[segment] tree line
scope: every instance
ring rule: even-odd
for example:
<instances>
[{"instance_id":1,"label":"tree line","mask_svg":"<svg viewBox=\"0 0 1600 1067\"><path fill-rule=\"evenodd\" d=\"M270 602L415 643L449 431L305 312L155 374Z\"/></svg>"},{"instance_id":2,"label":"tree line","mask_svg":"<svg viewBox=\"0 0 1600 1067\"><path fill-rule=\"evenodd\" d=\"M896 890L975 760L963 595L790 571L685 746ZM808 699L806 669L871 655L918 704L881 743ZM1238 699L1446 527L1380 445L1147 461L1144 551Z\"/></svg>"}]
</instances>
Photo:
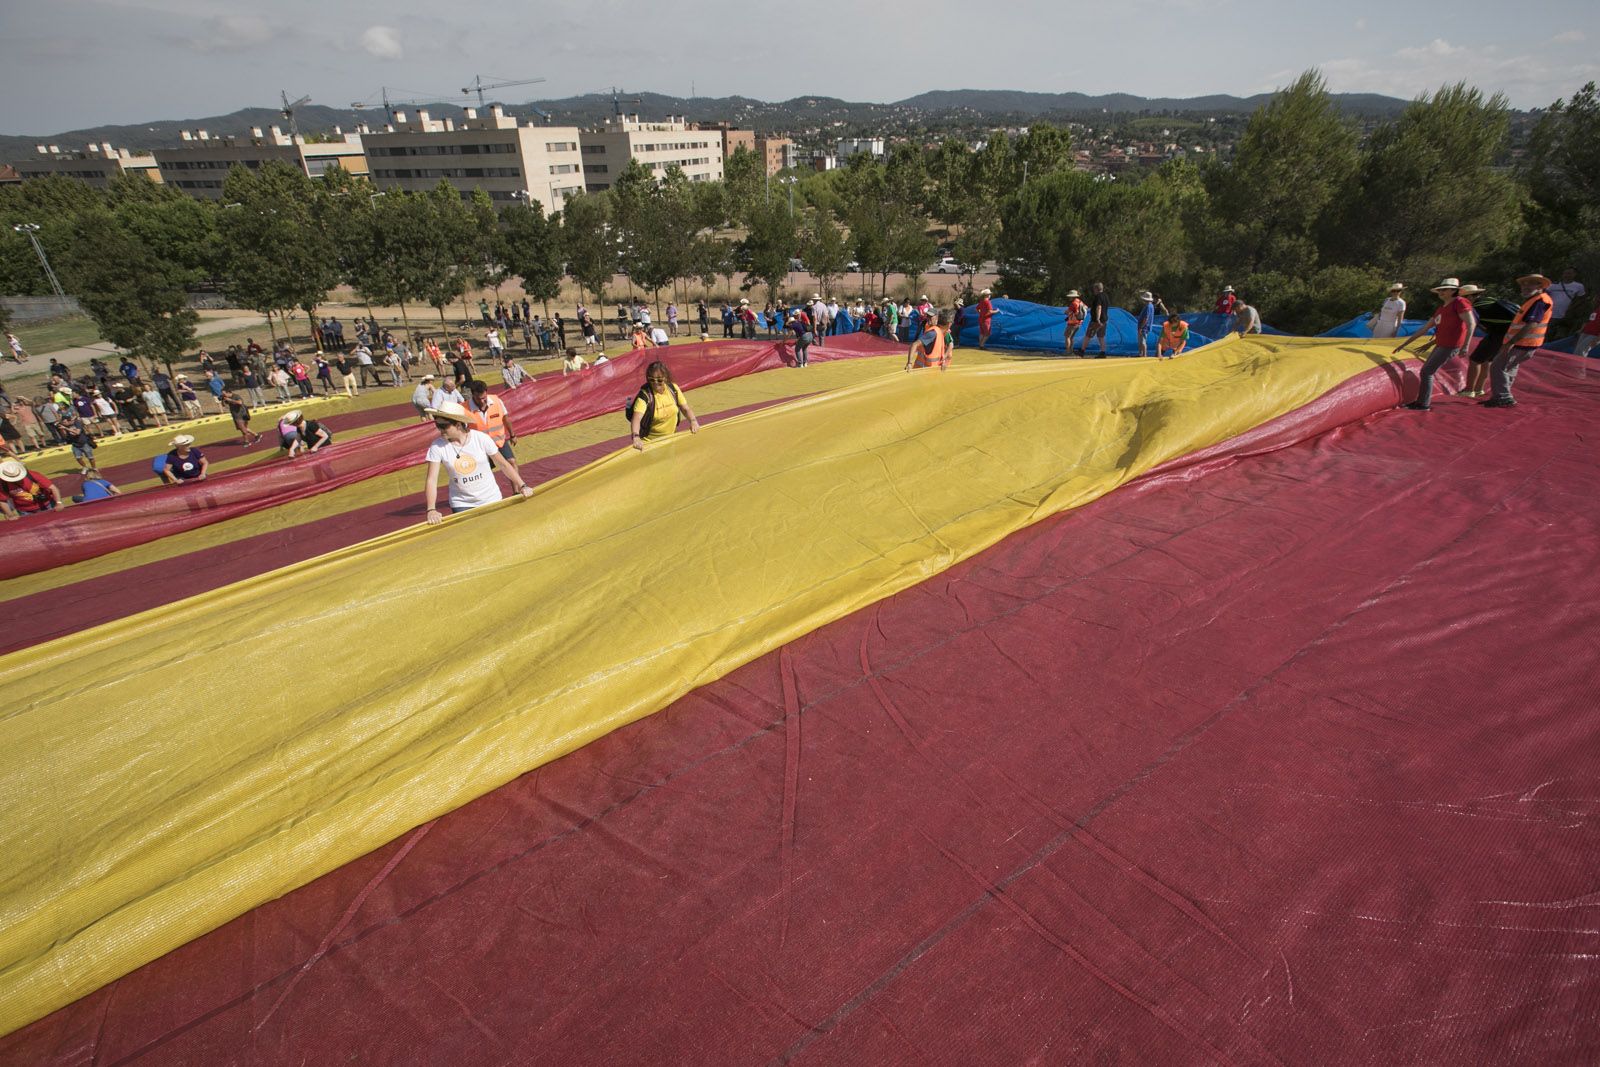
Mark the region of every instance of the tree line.
<instances>
[{"instance_id":1,"label":"tree line","mask_svg":"<svg viewBox=\"0 0 1600 1067\"><path fill-rule=\"evenodd\" d=\"M1052 303L1099 280L1121 300L1152 287L1172 306L1198 306L1225 283L1241 289L1269 322L1294 332L1316 332L1376 303L1392 280L1419 290L1450 273L1497 288L1530 269L1600 277L1600 99L1593 83L1543 112L1519 158L1508 156L1506 100L1457 83L1422 97L1363 137L1336 109L1319 74L1311 70L1253 114L1228 158L1175 159L1146 174L1096 175L1076 169L1069 131L1044 124L979 143L897 144L885 157L855 156L837 171L767 178L759 158L742 148L727 160L721 183L694 183L673 166L659 178L635 161L606 192L575 195L551 216L534 200L498 207L481 191L465 199L445 182L426 192L384 191L339 170L317 180L281 163L231 171L218 202L202 202L136 176L121 176L104 193L70 177L32 180L0 191L0 291L21 295L50 291L29 243L11 224L35 223L59 275L108 341L145 357L169 361L193 346L196 319L187 294L210 285L287 329L293 312L313 317L335 287L345 284L369 304L399 307L404 321L447 329L452 303L516 277L531 300L548 303L568 276L599 306L619 271L654 300L724 283L775 292L799 258L827 292L854 273L850 293L883 296L895 274L914 292L944 238L967 273L993 261L1006 295Z\"/></svg>"}]
</instances>

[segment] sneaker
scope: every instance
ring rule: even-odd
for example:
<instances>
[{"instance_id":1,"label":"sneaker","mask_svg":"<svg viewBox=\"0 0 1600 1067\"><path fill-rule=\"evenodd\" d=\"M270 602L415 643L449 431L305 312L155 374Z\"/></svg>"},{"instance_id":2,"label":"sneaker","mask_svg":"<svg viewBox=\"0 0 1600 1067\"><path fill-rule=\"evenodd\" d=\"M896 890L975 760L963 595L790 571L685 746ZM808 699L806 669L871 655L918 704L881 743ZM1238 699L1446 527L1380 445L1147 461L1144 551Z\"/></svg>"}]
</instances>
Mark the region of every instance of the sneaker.
<instances>
[{"instance_id":1,"label":"sneaker","mask_svg":"<svg viewBox=\"0 0 1600 1067\"><path fill-rule=\"evenodd\" d=\"M1405 409L1426 412L1431 410L1431 405L1422 403L1419 401L1414 401L1401 406Z\"/></svg>"},{"instance_id":2,"label":"sneaker","mask_svg":"<svg viewBox=\"0 0 1600 1067\"><path fill-rule=\"evenodd\" d=\"M1494 397L1479 405L1488 408L1507 408L1516 406L1517 401L1510 397Z\"/></svg>"}]
</instances>

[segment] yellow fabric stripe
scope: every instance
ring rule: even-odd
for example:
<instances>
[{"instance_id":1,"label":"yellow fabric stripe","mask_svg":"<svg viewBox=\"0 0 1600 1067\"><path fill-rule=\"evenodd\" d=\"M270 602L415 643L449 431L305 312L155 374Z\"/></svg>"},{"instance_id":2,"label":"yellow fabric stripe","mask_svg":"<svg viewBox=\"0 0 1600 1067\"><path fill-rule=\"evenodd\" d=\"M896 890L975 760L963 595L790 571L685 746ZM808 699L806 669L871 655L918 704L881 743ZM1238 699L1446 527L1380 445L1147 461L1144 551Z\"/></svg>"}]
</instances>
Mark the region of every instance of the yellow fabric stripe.
<instances>
[{"instance_id":1,"label":"yellow fabric stripe","mask_svg":"<svg viewBox=\"0 0 1600 1067\"><path fill-rule=\"evenodd\" d=\"M421 490L420 451L419 469L387 475L299 501L178 534L68 566L0 582L0 601L45 591L133 567L194 552L354 510ZM809 392L838 388L874 377L903 364L903 357L894 356L814 364L804 372L786 369L763 372L704 387L687 394L697 414L705 415ZM626 435L627 430L618 414L610 414L558 429L520 439L517 451L522 463ZM278 455L274 436L268 433L268 440L246 455L212 467L226 469ZM1023 359L1015 355L963 350L958 356L968 366ZM340 433L338 441L347 441L417 421L410 419ZM168 429L159 440L143 443L150 456L177 431ZM237 437L229 422L225 431L213 431L214 441ZM119 463L139 459L139 453L126 453ZM119 439L112 439L119 447L129 447Z\"/></svg>"},{"instance_id":2,"label":"yellow fabric stripe","mask_svg":"<svg viewBox=\"0 0 1600 1067\"><path fill-rule=\"evenodd\" d=\"M641 716L820 625L923 580L1041 518L1085 503L1159 463L1215 443L1308 402L1339 383L1392 358L1392 345L1262 338L1215 343L1176 361L1044 361L884 375L847 389L755 413L636 452L625 449L512 502L449 520L442 529L417 527L1 659L7 683L0 747L0 1030L10 1030L520 774ZM292 683L281 675L285 641L305 643ZM314 649L380 649L359 662Z\"/></svg>"}]
</instances>

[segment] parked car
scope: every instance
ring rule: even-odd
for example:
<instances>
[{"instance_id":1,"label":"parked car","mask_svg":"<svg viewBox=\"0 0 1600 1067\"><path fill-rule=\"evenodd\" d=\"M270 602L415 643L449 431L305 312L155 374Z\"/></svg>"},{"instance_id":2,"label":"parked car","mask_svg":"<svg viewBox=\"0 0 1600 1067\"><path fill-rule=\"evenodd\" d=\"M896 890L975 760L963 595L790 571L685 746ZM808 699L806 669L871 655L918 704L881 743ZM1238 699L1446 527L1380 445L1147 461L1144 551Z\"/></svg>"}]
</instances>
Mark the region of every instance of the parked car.
<instances>
[{"instance_id":1,"label":"parked car","mask_svg":"<svg viewBox=\"0 0 1600 1067\"><path fill-rule=\"evenodd\" d=\"M946 274L951 273L971 273L965 267L957 262L953 257L944 256L932 268L932 273Z\"/></svg>"},{"instance_id":2,"label":"parked car","mask_svg":"<svg viewBox=\"0 0 1600 1067\"><path fill-rule=\"evenodd\" d=\"M790 272L804 272L806 268L800 258L791 258L789 265Z\"/></svg>"}]
</instances>

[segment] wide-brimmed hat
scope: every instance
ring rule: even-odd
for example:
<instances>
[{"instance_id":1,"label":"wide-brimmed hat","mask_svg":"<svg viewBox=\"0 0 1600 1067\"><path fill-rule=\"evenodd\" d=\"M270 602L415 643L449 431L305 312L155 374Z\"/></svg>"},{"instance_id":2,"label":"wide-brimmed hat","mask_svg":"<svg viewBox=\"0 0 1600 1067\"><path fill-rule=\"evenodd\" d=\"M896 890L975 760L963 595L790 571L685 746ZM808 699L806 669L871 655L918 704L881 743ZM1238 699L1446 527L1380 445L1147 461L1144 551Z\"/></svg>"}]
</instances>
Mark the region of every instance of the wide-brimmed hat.
<instances>
[{"instance_id":1,"label":"wide-brimmed hat","mask_svg":"<svg viewBox=\"0 0 1600 1067\"><path fill-rule=\"evenodd\" d=\"M1471 296L1487 291L1477 285L1468 283L1459 287L1458 291L1458 295L1463 296Z\"/></svg>"},{"instance_id":2,"label":"wide-brimmed hat","mask_svg":"<svg viewBox=\"0 0 1600 1067\"><path fill-rule=\"evenodd\" d=\"M1077 298L1081 299L1079 290L1074 289L1069 291L1066 295L1067 299Z\"/></svg>"},{"instance_id":3,"label":"wide-brimmed hat","mask_svg":"<svg viewBox=\"0 0 1600 1067\"><path fill-rule=\"evenodd\" d=\"M292 409L283 416L283 421L293 424L302 421L303 415L301 409Z\"/></svg>"},{"instance_id":4,"label":"wide-brimmed hat","mask_svg":"<svg viewBox=\"0 0 1600 1067\"><path fill-rule=\"evenodd\" d=\"M643 323L637 321L632 324L632 328L635 332L642 331L646 328Z\"/></svg>"},{"instance_id":5,"label":"wide-brimmed hat","mask_svg":"<svg viewBox=\"0 0 1600 1067\"><path fill-rule=\"evenodd\" d=\"M928 302L929 298L927 294L922 294L918 299L923 302Z\"/></svg>"},{"instance_id":6,"label":"wide-brimmed hat","mask_svg":"<svg viewBox=\"0 0 1600 1067\"><path fill-rule=\"evenodd\" d=\"M739 301L740 305L748 305L750 301L746 298Z\"/></svg>"},{"instance_id":7,"label":"wide-brimmed hat","mask_svg":"<svg viewBox=\"0 0 1600 1067\"><path fill-rule=\"evenodd\" d=\"M435 380L435 375L430 373L422 376L420 380L422 382L426 382L430 381Z\"/></svg>"},{"instance_id":8,"label":"wide-brimmed hat","mask_svg":"<svg viewBox=\"0 0 1600 1067\"><path fill-rule=\"evenodd\" d=\"M1138 295L1139 299L1147 301L1153 301L1154 299L1153 293L1147 290L1145 291L1141 291Z\"/></svg>"},{"instance_id":9,"label":"wide-brimmed hat","mask_svg":"<svg viewBox=\"0 0 1600 1067\"><path fill-rule=\"evenodd\" d=\"M1549 287L1552 283L1551 279L1545 275L1534 273L1517 278L1518 285L1533 284L1541 288Z\"/></svg>"},{"instance_id":10,"label":"wide-brimmed hat","mask_svg":"<svg viewBox=\"0 0 1600 1067\"><path fill-rule=\"evenodd\" d=\"M814 293L811 299L814 300L821 300L822 298L820 294Z\"/></svg>"},{"instance_id":11,"label":"wide-brimmed hat","mask_svg":"<svg viewBox=\"0 0 1600 1067\"><path fill-rule=\"evenodd\" d=\"M429 407L425 409L425 414L435 419L442 418L459 422L464 425L470 424L470 417L469 413L463 404L453 401L446 401L435 407Z\"/></svg>"},{"instance_id":12,"label":"wide-brimmed hat","mask_svg":"<svg viewBox=\"0 0 1600 1067\"><path fill-rule=\"evenodd\" d=\"M1438 285L1430 289L1431 292L1438 292L1449 289L1459 289L1461 284L1458 278L1452 277L1447 277Z\"/></svg>"},{"instance_id":13,"label":"wide-brimmed hat","mask_svg":"<svg viewBox=\"0 0 1600 1067\"><path fill-rule=\"evenodd\" d=\"M1223 286L1222 293L1232 293L1236 291L1231 285Z\"/></svg>"},{"instance_id":14,"label":"wide-brimmed hat","mask_svg":"<svg viewBox=\"0 0 1600 1067\"><path fill-rule=\"evenodd\" d=\"M983 288L985 289L980 290L980 295L984 295L986 296L992 294L992 290L988 288Z\"/></svg>"},{"instance_id":15,"label":"wide-brimmed hat","mask_svg":"<svg viewBox=\"0 0 1600 1067\"><path fill-rule=\"evenodd\" d=\"M14 459L8 459L0 463L0 481L15 483L23 481L27 476L27 470L24 464Z\"/></svg>"},{"instance_id":16,"label":"wide-brimmed hat","mask_svg":"<svg viewBox=\"0 0 1600 1067\"><path fill-rule=\"evenodd\" d=\"M1405 284L1397 282L1392 284L1388 288L1388 292L1393 292L1400 291L1405 289Z\"/></svg>"},{"instance_id":17,"label":"wide-brimmed hat","mask_svg":"<svg viewBox=\"0 0 1600 1067\"><path fill-rule=\"evenodd\" d=\"M189 434L178 434L171 441L171 446L175 448L194 444L195 438Z\"/></svg>"}]
</instances>

